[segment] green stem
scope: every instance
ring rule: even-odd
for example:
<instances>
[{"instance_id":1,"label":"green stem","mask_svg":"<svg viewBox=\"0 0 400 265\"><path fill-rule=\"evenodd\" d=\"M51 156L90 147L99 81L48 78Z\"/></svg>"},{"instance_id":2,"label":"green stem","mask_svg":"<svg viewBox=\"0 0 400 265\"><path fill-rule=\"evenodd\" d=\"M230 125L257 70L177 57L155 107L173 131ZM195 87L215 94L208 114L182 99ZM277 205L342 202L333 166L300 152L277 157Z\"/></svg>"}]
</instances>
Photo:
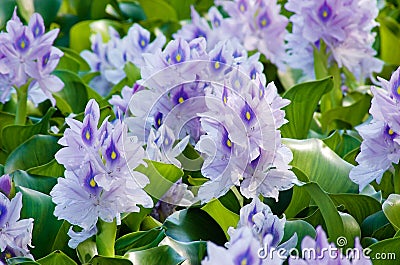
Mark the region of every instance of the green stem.
<instances>
[{"instance_id":1,"label":"green stem","mask_svg":"<svg viewBox=\"0 0 400 265\"><path fill-rule=\"evenodd\" d=\"M395 171L393 177L394 191L396 194L400 194L400 165L396 164L395 166L394 164Z\"/></svg>"},{"instance_id":2,"label":"green stem","mask_svg":"<svg viewBox=\"0 0 400 265\"><path fill-rule=\"evenodd\" d=\"M17 94L17 106L15 120L15 124L18 125L25 125L26 115L27 105L27 101L28 89L30 82L27 82L27 83L18 88L16 88Z\"/></svg>"},{"instance_id":3,"label":"green stem","mask_svg":"<svg viewBox=\"0 0 400 265\"><path fill-rule=\"evenodd\" d=\"M109 223L99 219L97 224L98 232L96 236L96 243L98 254L102 256L109 257L114 257L115 255L114 247L116 236L117 224L116 226L116 222L115 218L114 221Z\"/></svg>"}]
</instances>

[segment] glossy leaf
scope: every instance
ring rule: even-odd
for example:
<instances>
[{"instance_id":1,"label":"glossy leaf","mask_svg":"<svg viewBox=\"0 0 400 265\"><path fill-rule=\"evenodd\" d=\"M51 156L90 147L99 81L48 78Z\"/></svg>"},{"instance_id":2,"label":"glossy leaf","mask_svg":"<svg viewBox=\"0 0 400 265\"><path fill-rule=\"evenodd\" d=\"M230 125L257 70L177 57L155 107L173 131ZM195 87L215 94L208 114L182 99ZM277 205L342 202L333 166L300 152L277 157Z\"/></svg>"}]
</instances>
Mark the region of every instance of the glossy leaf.
<instances>
[{"instance_id":1,"label":"glossy leaf","mask_svg":"<svg viewBox=\"0 0 400 265\"><path fill-rule=\"evenodd\" d=\"M27 170L28 173L31 174L44 176L51 177L60 177L64 175L65 168L56 161L56 159L52 159L51 161L43 165L37 166L38 167L33 167Z\"/></svg>"},{"instance_id":2,"label":"glossy leaf","mask_svg":"<svg viewBox=\"0 0 400 265\"><path fill-rule=\"evenodd\" d=\"M16 171L15 171L11 174L10 175L15 185L27 188L41 192L45 194L49 194L51 190L57 182L57 179L55 178L40 176L32 175L25 172L25 171L18 170Z\"/></svg>"},{"instance_id":3,"label":"glossy leaf","mask_svg":"<svg viewBox=\"0 0 400 265\"><path fill-rule=\"evenodd\" d=\"M55 251L45 257L42 258L36 261L42 265L77 265L77 263L62 252L58 250Z\"/></svg>"},{"instance_id":4,"label":"glossy leaf","mask_svg":"<svg viewBox=\"0 0 400 265\"><path fill-rule=\"evenodd\" d=\"M56 103L57 106L64 115L67 116L71 113L71 109L73 113L79 113L83 112L85 108L88 101L88 97L86 85L76 74L70 71L64 70L57 70L53 72L57 76L64 82L64 88L60 91L55 94L57 101L59 98L63 99L63 105ZM68 104L69 108L64 105Z\"/></svg>"},{"instance_id":5,"label":"glossy leaf","mask_svg":"<svg viewBox=\"0 0 400 265\"><path fill-rule=\"evenodd\" d=\"M58 138L53 136L45 135L35 135L21 145L10 154L6 162L5 167L5 173L11 173L16 170L27 170L31 168L43 165L49 162L53 159L55 154L61 147L57 144Z\"/></svg>"},{"instance_id":6,"label":"glossy leaf","mask_svg":"<svg viewBox=\"0 0 400 265\"><path fill-rule=\"evenodd\" d=\"M109 257L95 256L89 263L89 264L94 265L132 265L132 262L127 259L118 257L113 257L115 258ZM146 264L144 263L139 263L142 264Z\"/></svg>"},{"instance_id":7,"label":"glossy leaf","mask_svg":"<svg viewBox=\"0 0 400 265\"><path fill-rule=\"evenodd\" d=\"M382 208L385 215L391 223L396 230L397 232L400 228L400 195L398 194L391 194L382 205Z\"/></svg>"},{"instance_id":8,"label":"glossy leaf","mask_svg":"<svg viewBox=\"0 0 400 265\"><path fill-rule=\"evenodd\" d=\"M20 257L17 257L13 258L7 259L7 265L40 265L40 264L28 258Z\"/></svg>"},{"instance_id":9,"label":"glossy leaf","mask_svg":"<svg viewBox=\"0 0 400 265\"><path fill-rule=\"evenodd\" d=\"M148 20L174 21L178 20L177 14L173 7L171 7L167 1L159 0L148 1L146 0L139 0L139 2L143 9L145 13Z\"/></svg>"},{"instance_id":10,"label":"glossy leaf","mask_svg":"<svg viewBox=\"0 0 400 265\"><path fill-rule=\"evenodd\" d=\"M201 209L208 213L213 219L217 222L224 232L226 237L229 238L229 236L227 232L229 227L236 227L239 221L239 215L229 210L217 199L214 199L208 203L204 206Z\"/></svg>"},{"instance_id":11,"label":"glossy leaf","mask_svg":"<svg viewBox=\"0 0 400 265\"><path fill-rule=\"evenodd\" d=\"M285 224L284 231L284 236L281 241L282 242L289 240L296 232L298 240L297 243L296 248L300 249L301 243L303 238L307 236L309 236L313 238L315 238L316 234L316 232L312 225L311 225L305 221L301 220L287 220Z\"/></svg>"},{"instance_id":12,"label":"glossy leaf","mask_svg":"<svg viewBox=\"0 0 400 265\"><path fill-rule=\"evenodd\" d=\"M163 228L155 228L148 231L140 231L127 234L117 239L115 243L115 250L117 255L123 255L127 252L131 251L135 251L147 249L155 247L164 239L165 235Z\"/></svg>"},{"instance_id":13,"label":"glossy leaf","mask_svg":"<svg viewBox=\"0 0 400 265\"><path fill-rule=\"evenodd\" d=\"M287 145L292 151L294 156L291 164L302 171L308 176L310 181L316 182L324 190L330 193L358 193L358 186L350 180L349 175L352 165L342 159L320 140L318 139L297 140L291 139L284 139L283 143Z\"/></svg>"},{"instance_id":14,"label":"glossy leaf","mask_svg":"<svg viewBox=\"0 0 400 265\"><path fill-rule=\"evenodd\" d=\"M16 0L4 0L0 2L0 28L1 30L4 26L5 28L6 23L12 16L13 11L16 4Z\"/></svg>"},{"instance_id":15,"label":"glossy leaf","mask_svg":"<svg viewBox=\"0 0 400 265\"><path fill-rule=\"evenodd\" d=\"M185 259L181 256L172 248L166 245L140 251L130 252L125 255L134 265L139 265L143 264L150 265L161 265L159 264L168 265L177 265L181 264Z\"/></svg>"},{"instance_id":16,"label":"glossy leaf","mask_svg":"<svg viewBox=\"0 0 400 265\"><path fill-rule=\"evenodd\" d=\"M369 254L369 255L373 261L373 265L398 265L398 260L400 256L400 238L396 236L396 238L385 239L370 246L368 247L372 250Z\"/></svg>"},{"instance_id":17,"label":"glossy leaf","mask_svg":"<svg viewBox=\"0 0 400 265\"><path fill-rule=\"evenodd\" d=\"M56 110L55 108L50 108L47 112L45 116L37 123L33 125L10 125L3 128L1 132L3 139L8 139L3 144L4 148L10 152L31 137L37 134L47 134L50 127L49 124L50 119Z\"/></svg>"},{"instance_id":18,"label":"glossy leaf","mask_svg":"<svg viewBox=\"0 0 400 265\"><path fill-rule=\"evenodd\" d=\"M181 256L185 258L185 261L181 264L184 265L196 265L201 264L202 259L203 260L206 253L207 245L208 244L204 241L181 242L168 237L166 237L164 241L163 239L163 244L167 245L171 247Z\"/></svg>"},{"instance_id":19,"label":"glossy leaf","mask_svg":"<svg viewBox=\"0 0 400 265\"><path fill-rule=\"evenodd\" d=\"M32 240L32 244L37 247L32 249L31 252L37 259L45 256L52 251L52 246L55 239L62 224L62 221L58 221L56 217L53 214L55 208L50 196L24 187L16 187L16 190L22 193L23 205L21 212L21 219L29 218L33 218L34 222Z\"/></svg>"},{"instance_id":20,"label":"glossy leaf","mask_svg":"<svg viewBox=\"0 0 400 265\"><path fill-rule=\"evenodd\" d=\"M176 240L183 242L200 241L206 241L210 240L220 245L224 244L227 241L224 233L216 221L204 211L197 208L190 208L188 209L182 210L174 213L167 218L163 225L166 229L166 235Z\"/></svg>"},{"instance_id":21,"label":"glossy leaf","mask_svg":"<svg viewBox=\"0 0 400 265\"><path fill-rule=\"evenodd\" d=\"M302 139L306 138L309 131L311 122L313 115L322 96L323 95L331 90L333 86L332 78L330 77L321 80L303 83L297 85L288 90L282 97L288 99L292 102L288 106L284 108L286 114L285 118L290 122L282 126L281 130L283 137Z\"/></svg>"},{"instance_id":22,"label":"glossy leaf","mask_svg":"<svg viewBox=\"0 0 400 265\"><path fill-rule=\"evenodd\" d=\"M379 16L378 20L380 24L379 30L381 41L381 58L387 63L396 65L400 64L400 52L397 48L400 44L400 25L392 18L388 16Z\"/></svg>"},{"instance_id":23,"label":"glossy leaf","mask_svg":"<svg viewBox=\"0 0 400 265\"><path fill-rule=\"evenodd\" d=\"M381 210L365 218L361 225L362 232L363 236L371 236L377 231L386 225L389 224L389 221L385 215L382 210Z\"/></svg>"}]
</instances>

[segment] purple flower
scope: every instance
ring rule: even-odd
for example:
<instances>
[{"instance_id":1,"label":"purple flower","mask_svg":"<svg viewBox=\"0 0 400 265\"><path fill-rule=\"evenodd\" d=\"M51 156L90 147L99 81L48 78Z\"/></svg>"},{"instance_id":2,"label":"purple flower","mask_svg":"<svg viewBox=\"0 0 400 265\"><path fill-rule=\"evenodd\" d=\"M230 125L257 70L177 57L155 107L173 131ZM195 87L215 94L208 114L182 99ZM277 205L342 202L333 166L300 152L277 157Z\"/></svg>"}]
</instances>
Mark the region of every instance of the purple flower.
<instances>
[{"instance_id":1,"label":"purple flower","mask_svg":"<svg viewBox=\"0 0 400 265\"><path fill-rule=\"evenodd\" d=\"M119 118L111 124L106 118L98 129L100 114L99 106L96 101L92 99L88 103L85 110L85 117L82 123L68 117L67 122L70 127L65 132L59 143L65 147L58 151L56 155L57 161L66 167L65 178L59 178L58 183L50 193L56 206L54 214L60 219L64 219L73 224L83 228L82 232L70 231L71 240L68 245L75 247L81 242L92 235L99 218L106 222L112 222L115 218L120 224L120 214L124 212L139 212L138 204L148 207L153 207L153 201L143 189L150 182L145 175L133 170L140 164L144 164L145 153L137 138L128 136L127 127Z\"/></svg>"},{"instance_id":2,"label":"purple flower","mask_svg":"<svg viewBox=\"0 0 400 265\"><path fill-rule=\"evenodd\" d=\"M55 100L51 94L53 92L57 92L63 88L63 84L59 78L50 74L57 65L60 58L63 54L60 50L52 46L54 41L58 34L59 29L55 29L45 34L45 29L43 19L40 15L36 13L31 16L28 27L23 25L17 15L15 10L12 18L7 24L7 32L0 33L0 99L2 103L8 100L12 86L19 87L32 80L30 86L28 95L36 105L48 98L55 106ZM36 91L40 88L41 92Z\"/></svg>"},{"instance_id":3,"label":"purple flower","mask_svg":"<svg viewBox=\"0 0 400 265\"><path fill-rule=\"evenodd\" d=\"M5 253L7 258L7 252L12 256L16 255L21 256L32 257L29 253L28 246L32 247L31 243L33 226L33 220L32 218L20 220L20 213L22 206L22 194L18 192L13 199L9 200L4 194L0 193L0 252Z\"/></svg>"},{"instance_id":4,"label":"purple flower","mask_svg":"<svg viewBox=\"0 0 400 265\"><path fill-rule=\"evenodd\" d=\"M322 1L316 0L303 1L299 0L289 0L284 7L295 14L289 18L293 25L291 34L286 37L287 41L286 49L288 55L286 61L293 68L302 69L307 76L313 77L313 47L320 49L319 44L321 40L327 45L327 53L332 55L328 58L329 66L336 62L339 67L345 67L359 79L363 79L367 77L371 76L372 72L379 72L383 65L382 61L374 57L377 52L372 48L375 38L375 33L370 32L377 24L375 20L378 13L378 9L375 1L352 0L350 1L326 0Z\"/></svg>"},{"instance_id":5,"label":"purple flower","mask_svg":"<svg viewBox=\"0 0 400 265\"><path fill-rule=\"evenodd\" d=\"M393 170L392 164L398 164L400 159L400 123L396 114L398 112L400 99L399 94L400 76L400 67L392 74L390 82L380 78L383 89L373 87L371 90L374 95L371 106L370 111L373 118L371 122L358 128L358 131L363 139L361 146L361 151L356 159L359 164L350 171L350 178L359 185L360 191L371 182L375 180L379 183L385 171L389 170Z\"/></svg>"},{"instance_id":6,"label":"purple flower","mask_svg":"<svg viewBox=\"0 0 400 265\"><path fill-rule=\"evenodd\" d=\"M0 193L2 193L6 195L8 197L10 194L11 189L12 185L10 176L7 174L6 174L0 177Z\"/></svg>"},{"instance_id":7,"label":"purple flower","mask_svg":"<svg viewBox=\"0 0 400 265\"><path fill-rule=\"evenodd\" d=\"M371 260L364 256L360 242L359 238L355 239L354 257L350 258L340 252L340 249L336 247L334 243L329 243L326 234L320 225L316 229L317 234L315 239L308 236L304 237L301 244L301 248L304 250L307 249L306 255L301 258L289 258L289 265L312 265L316 264L337 265L348 264L359 265L363 264L368 265L372 264Z\"/></svg>"}]
</instances>

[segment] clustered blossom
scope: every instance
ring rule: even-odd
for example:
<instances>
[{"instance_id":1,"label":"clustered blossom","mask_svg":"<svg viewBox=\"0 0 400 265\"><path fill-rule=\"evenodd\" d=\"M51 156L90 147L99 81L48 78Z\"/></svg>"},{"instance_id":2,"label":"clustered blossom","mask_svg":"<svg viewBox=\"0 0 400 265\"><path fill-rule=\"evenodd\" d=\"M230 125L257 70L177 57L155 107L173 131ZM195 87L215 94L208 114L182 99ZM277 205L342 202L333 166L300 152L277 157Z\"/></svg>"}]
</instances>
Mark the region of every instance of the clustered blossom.
<instances>
[{"instance_id":1,"label":"clustered blossom","mask_svg":"<svg viewBox=\"0 0 400 265\"><path fill-rule=\"evenodd\" d=\"M366 257L361 246L359 238L355 238L355 248L353 249L351 255L349 251L347 251L342 253L340 248L337 248L334 243L329 243L326 234L320 225L316 229L317 233L315 239L309 236L304 237L301 243L302 250L307 249L309 254L301 258L297 257L293 257L289 258L289 265L311 265L318 264L341 265L373 265L369 257Z\"/></svg>"},{"instance_id":2,"label":"clustered blossom","mask_svg":"<svg viewBox=\"0 0 400 265\"><path fill-rule=\"evenodd\" d=\"M284 67L282 59L285 53L284 46L284 39L287 32L286 27L288 23L288 19L284 16L280 14L281 6L277 4L277 0L269 0L255 1L241 0L229 1L221 0L216 2L217 5L221 5L230 17L224 18L215 6L211 7L207 14L208 20L201 17L192 6L192 23L186 24L173 36L176 38L183 38L188 41L200 37L206 38L210 48L214 47L218 42L227 39L235 39L244 46L247 51L257 50L273 63L274 63L280 68L284 70Z\"/></svg>"},{"instance_id":3,"label":"clustered blossom","mask_svg":"<svg viewBox=\"0 0 400 265\"><path fill-rule=\"evenodd\" d=\"M211 242L207 242L207 248L208 256L202 262L203 265L210 265L225 264L229 265L240 264L250 264L254 265L271 264L281 264L285 261L278 256L266 255L265 258L260 257L260 250L266 247L279 249L282 248L287 250L297 245L297 234L293 235L288 241L282 243L284 232L284 228L286 220L284 217L280 219L272 213L269 207L263 203L258 198L254 198L251 203L243 207L240 211L240 219L236 229L230 227L228 231L231 240L225 244L227 248L218 246Z\"/></svg>"},{"instance_id":4,"label":"clustered blossom","mask_svg":"<svg viewBox=\"0 0 400 265\"><path fill-rule=\"evenodd\" d=\"M127 63L131 63L140 68L144 63L142 53L153 53L160 49L164 45L166 40L164 35L159 34L153 42L150 42L150 32L143 28L138 24L134 24L129 30L126 36L125 35L122 39L116 30L109 26L109 34L110 38L108 42L104 43L101 34L99 33L91 38L92 45L91 46L92 51L85 50L80 54L89 64L92 72L98 72L101 74L93 78L90 84L103 96L107 95L110 91L112 86L120 82L126 75L124 68Z\"/></svg>"},{"instance_id":5,"label":"clustered blossom","mask_svg":"<svg viewBox=\"0 0 400 265\"><path fill-rule=\"evenodd\" d=\"M188 42L180 38L169 42L165 48L153 54L143 54L146 64L141 69L142 79L138 83L147 88L134 94L129 107L133 117L128 117L126 121L132 131L139 132L138 138L152 148L152 143L146 143L153 130L159 130L162 125L165 131L171 130L171 139L182 140L189 135L190 141L205 160L200 172L211 180L200 187L198 198L203 202L222 195L235 185L241 186L242 194L249 198L261 195L278 199L278 191L292 187L295 176L288 165L292 158L291 151L282 144L279 129L285 122L284 112L280 109L290 103L278 95L275 85L271 83L267 86L262 64L258 61L259 57L258 53L248 57L244 48L237 42L228 40L219 43L208 52L205 38L198 38ZM174 155L169 155L171 162L178 153L174 151Z\"/></svg>"},{"instance_id":6,"label":"clustered blossom","mask_svg":"<svg viewBox=\"0 0 400 265\"><path fill-rule=\"evenodd\" d=\"M118 225L120 221L120 214L124 212L139 212L138 203L148 208L153 206L152 200L142 188L149 182L146 176L138 172L132 170L144 162L144 150L134 137L128 137L126 125L119 119L112 123L105 119L99 128L100 111L97 102L91 98L87 105L83 122L78 121L68 117L66 121L70 128L66 129L64 135L58 142L65 147L57 152L55 156L58 162L66 167L65 178L60 178L50 194L56 206L53 214L60 219L64 219L74 225L81 227L84 231L76 232L71 229L68 234L72 237L68 245L75 248L80 242L97 233L96 224L99 218L106 222L112 222L115 218Z\"/></svg>"},{"instance_id":7,"label":"clustered blossom","mask_svg":"<svg viewBox=\"0 0 400 265\"><path fill-rule=\"evenodd\" d=\"M55 69L60 59L63 55L63 52L57 48L52 46L54 41L58 34L59 29L54 29L45 34L45 28L43 20L39 13L34 13L31 17L28 26L24 26L18 17L15 9L12 19L7 22L6 28L7 32L0 32L0 102L5 103L10 99L10 95L15 89L29 83L28 92L28 97L36 104L48 99L55 105L55 100L51 93L59 91L65 86L62 81L56 76L51 74Z\"/></svg>"},{"instance_id":8,"label":"clustered blossom","mask_svg":"<svg viewBox=\"0 0 400 265\"><path fill-rule=\"evenodd\" d=\"M313 47L320 50L322 40L327 46L326 54L330 54L329 61L330 66L335 62L340 67L345 67L357 77L360 81L371 76L373 72L379 72L383 66L383 62L374 57L377 52L371 47L375 39L375 33L370 32L378 24L375 20L379 11L375 0L351 0L347 1L327 0L289 0L285 5L286 9L294 13L290 18L292 25L292 32L287 37L287 63L293 68L302 69L305 74L309 77L314 77L313 58Z\"/></svg>"},{"instance_id":9,"label":"clustered blossom","mask_svg":"<svg viewBox=\"0 0 400 265\"><path fill-rule=\"evenodd\" d=\"M400 67L392 75L389 81L379 78L383 88L372 87L371 90L374 96L372 102L370 112L373 118L369 123L359 127L358 130L363 139L361 146L361 151L356 160L359 164L350 171L350 178L359 185L361 190L375 179L379 184L385 171L390 170L394 171L393 164L398 164L400 159L400 122L396 114L400 108Z\"/></svg>"},{"instance_id":10,"label":"clustered blossom","mask_svg":"<svg viewBox=\"0 0 400 265\"><path fill-rule=\"evenodd\" d=\"M33 220L32 218L20 220L20 213L22 206L22 194L18 193L10 200L2 193L0 191L0 265L7 265L6 259L14 257L19 257L23 256L31 258L28 247L32 247L31 243L33 226Z\"/></svg>"}]
</instances>

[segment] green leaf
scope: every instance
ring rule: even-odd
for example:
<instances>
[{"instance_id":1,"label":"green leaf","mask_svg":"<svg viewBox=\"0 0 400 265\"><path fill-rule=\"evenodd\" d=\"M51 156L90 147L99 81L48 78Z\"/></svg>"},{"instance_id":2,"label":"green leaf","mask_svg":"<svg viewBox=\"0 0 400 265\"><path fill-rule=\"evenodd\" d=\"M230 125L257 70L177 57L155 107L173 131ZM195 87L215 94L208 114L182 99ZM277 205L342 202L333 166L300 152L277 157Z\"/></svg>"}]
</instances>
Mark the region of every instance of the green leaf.
<instances>
[{"instance_id":1,"label":"green leaf","mask_svg":"<svg viewBox=\"0 0 400 265\"><path fill-rule=\"evenodd\" d=\"M19 170L17 170L10 174L11 177L15 185L24 187L41 192L45 194L49 194L51 190L57 182L57 179L55 178L39 176L31 175L23 171Z\"/></svg>"},{"instance_id":2,"label":"green leaf","mask_svg":"<svg viewBox=\"0 0 400 265\"><path fill-rule=\"evenodd\" d=\"M135 170L144 174L150 179L150 183L143 189L154 198L159 199L166 193L173 184L183 176L183 171L175 166L171 164L167 164L159 162L149 160L145 160L147 167L143 165L139 165Z\"/></svg>"},{"instance_id":3,"label":"green leaf","mask_svg":"<svg viewBox=\"0 0 400 265\"><path fill-rule=\"evenodd\" d=\"M294 156L291 164L302 171L308 176L310 181L316 182L324 190L330 193L358 193L358 186L350 180L349 175L352 165L342 159L320 140L318 139L297 140L291 139L283 139L283 143L289 147L292 151Z\"/></svg>"},{"instance_id":4,"label":"green leaf","mask_svg":"<svg viewBox=\"0 0 400 265\"><path fill-rule=\"evenodd\" d=\"M321 115L321 123L323 131L329 131L335 129L349 129L353 128L357 125L361 124L369 110L371 103L371 96L365 93L358 101L349 106L344 107L342 106L330 109ZM335 122L340 120L340 123ZM340 126L344 123L345 126Z\"/></svg>"},{"instance_id":5,"label":"green leaf","mask_svg":"<svg viewBox=\"0 0 400 265\"><path fill-rule=\"evenodd\" d=\"M6 162L5 167L5 173L11 173L16 170L27 170L31 168L46 164L53 159L55 154L61 147L57 144L58 138L53 136L45 135L35 135L32 137L17 148L10 154Z\"/></svg>"},{"instance_id":6,"label":"green leaf","mask_svg":"<svg viewBox=\"0 0 400 265\"><path fill-rule=\"evenodd\" d=\"M36 265L40 265L40 264L28 258L22 257L17 257L13 258L7 259L7 265Z\"/></svg>"},{"instance_id":7,"label":"green leaf","mask_svg":"<svg viewBox=\"0 0 400 265\"><path fill-rule=\"evenodd\" d=\"M19 13L21 14L25 21L29 21L30 18L34 12L40 13L42 16L46 25L47 26L51 25L50 24L55 18L61 5L62 0L17 0L18 8Z\"/></svg>"},{"instance_id":8,"label":"green leaf","mask_svg":"<svg viewBox=\"0 0 400 265\"><path fill-rule=\"evenodd\" d=\"M298 213L305 209L309 206L311 199L310 195L300 186L295 185L293 188L292 200L290 202L286 210L285 209L285 214L287 218L291 218L295 217ZM302 171L295 167L292 167L292 170L300 181L308 183L309 181L308 177Z\"/></svg>"},{"instance_id":9,"label":"green leaf","mask_svg":"<svg viewBox=\"0 0 400 265\"><path fill-rule=\"evenodd\" d=\"M239 221L239 215L229 210L217 199L214 199L208 203L204 206L201 209L208 213L213 219L217 222L224 232L226 237L229 238L229 236L227 232L229 227L236 227Z\"/></svg>"},{"instance_id":10,"label":"green leaf","mask_svg":"<svg viewBox=\"0 0 400 265\"><path fill-rule=\"evenodd\" d=\"M290 122L282 126L281 130L283 137L301 139L306 138L310 128L312 118L315 111L322 96L323 95L331 90L333 86L332 78L329 77L321 80L303 83L297 85L286 91L283 97L290 100L291 102L288 106L284 108L286 114L285 118Z\"/></svg>"},{"instance_id":11,"label":"green leaf","mask_svg":"<svg viewBox=\"0 0 400 265\"><path fill-rule=\"evenodd\" d=\"M350 214L339 212L340 216L341 217L343 222L344 232L342 236L345 236L348 240L346 245L344 246L345 248L354 247L354 238L358 237L359 239L361 236L361 230L359 225L355 219Z\"/></svg>"},{"instance_id":12,"label":"green leaf","mask_svg":"<svg viewBox=\"0 0 400 265\"><path fill-rule=\"evenodd\" d=\"M12 16L13 11L16 4L16 1L14 0L4 0L0 2L0 31L4 26L5 28L6 23Z\"/></svg>"},{"instance_id":13,"label":"green leaf","mask_svg":"<svg viewBox=\"0 0 400 265\"><path fill-rule=\"evenodd\" d=\"M336 208L334 204L327 194L321 189L317 183L310 182L302 186L309 194L313 200L319 208L325 222L330 241L332 242L336 242L336 239L341 236L346 236L344 232L345 232L342 219L338 212L337 212ZM353 240L353 238L350 239Z\"/></svg>"},{"instance_id":14,"label":"green leaf","mask_svg":"<svg viewBox=\"0 0 400 265\"><path fill-rule=\"evenodd\" d=\"M390 223L389 221L386 217L382 210L381 210L369 216L363 221L361 225L361 229L363 236L369 236L373 237L377 232L386 226L391 224Z\"/></svg>"},{"instance_id":15,"label":"green leaf","mask_svg":"<svg viewBox=\"0 0 400 265\"><path fill-rule=\"evenodd\" d=\"M301 248L301 244L302 240L305 236L309 236L313 238L315 238L316 234L314 227L307 222L302 220L287 220L285 224L284 231L284 236L280 242L284 242L288 240L296 233L298 238L296 248L300 250Z\"/></svg>"},{"instance_id":16,"label":"green leaf","mask_svg":"<svg viewBox=\"0 0 400 265\"><path fill-rule=\"evenodd\" d=\"M155 247L165 238L165 233L161 226L147 231L140 231L131 233L124 235L116 240L115 245L115 250L117 255L123 255L130 251L135 251L147 249Z\"/></svg>"},{"instance_id":17,"label":"green leaf","mask_svg":"<svg viewBox=\"0 0 400 265\"><path fill-rule=\"evenodd\" d=\"M77 251L78 250L72 249L68 246L68 242L70 238L67 233L68 233L69 229L72 226L67 222L69 221L64 220L58 231L51 248L51 251L54 251L59 250L63 252L67 255L75 260L78 260Z\"/></svg>"},{"instance_id":18,"label":"green leaf","mask_svg":"<svg viewBox=\"0 0 400 265\"><path fill-rule=\"evenodd\" d=\"M379 30L381 40L380 42L380 46L381 59L385 61L386 63L396 65L400 65L400 52L397 48L400 44L400 25L392 18L388 16L378 16L378 22L380 23Z\"/></svg>"},{"instance_id":19,"label":"green leaf","mask_svg":"<svg viewBox=\"0 0 400 265\"><path fill-rule=\"evenodd\" d=\"M62 224L62 221L58 221L56 217L53 214L55 207L50 196L27 188L17 186L16 190L22 193L23 205L21 212L21 219L33 218L34 222L32 238L32 245L37 246L30 251L37 259L45 256L52 251L52 246L55 239Z\"/></svg>"},{"instance_id":20,"label":"green leaf","mask_svg":"<svg viewBox=\"0 0 400 265\"><path fill-rule=\"evenodd\" d=\"M7 126L2 129L1 134L3 139L8 139L3 144L6 150L10 152L28 139L34 135L39 134L48 134L49 127L49 120L56 110L56 109L51 107L47 112L45 116L37 123L33 125L11 125Z\"/></svg>"},{"instance_id":21,"label":"green leaf","mask_svg":"<svg viewBox=\"0 0 400 265\"><path fill-rule=\"evenodd\" d=\"M74 73L70 71L64 70L57 70L52 72L61 79L64 83L64 88L60 91L55 94L57 100L60 98L64 100L62 104L56 103L57 106L65 117L69 115L71 110L75 113L79 113L83 112L85 108L88 101L88 95L86 85L79 76ZM64 105L68 104L69 108Z\"/></svg>"},{"instance_id":22,"label":"green leaf","mask_svg":"<svg viewBox=\"0 0 400 265\"><path fill-rule=\"evenodd\" d=\"M36 261L40 264L43 265L77 265L77 263L62 252L58 250L56 250L50 254Z\"/></svg>"},{"instance_id":23,"label":"green leaf","mask_svg":"<svg viewBox=\"0 0 400 265\"><path fill-rule=\"evenodd\" d=\"M166 237L164 241L163 239L163 244L165 244L173 248L180 255L186 259L184 263L182 264L187 265L197 265L202 263L200 262L204 259L205 253L206 255L207 243L204 241L182 242L173 239L169 237Z\"/></svg>"},{"instance_id":24,"label":"green leaf","mask_svg":"<svg viewBox=\"0 0 400 265\"><path fill-rule=\"evenodd\" d=\"M93 236L80 243L76 249L76 253L78 257L80 262L83 264L89 263L96 255L98 255L96 243L94 237L96 236Z\"/></svg>"},{"instance_id":25,"label":"green leaf","mask_svg":"<svg viewBox=\"0 0 400 265\"><path fill-rule=\"evenodd\" d=\"M119 257L113 257L115 258L109 257L96 256L88 263L91 265L132 265L132 262L127 259ZM140 264L147 264L145 263L137 263Z\"/></svg>"},{"instance_id":26,"label":"green leaf","mask_svg":"<svg viewBox=\"0 0 400 265\"><path fill-rule=\"evenodd\" d=\"M357 221L361 225L365 218L381 210L381 204L375 199L371 197L365 195L357 194L347 194L341 193L343 194L329 194L330 198L331 198L335 205L339 206L342 205L346 211L350 213Z\"/></svg>"},{"instance_id":27,"label":"green leaf","mask_svg":"<svg viewBox=\"0 0 400 265\"><path fill-rule=\"evenodd\" d=\"M371 246L368 247L372 250L369 254L369 255L373 261L373 265L398 265L398 257L400 257L400 238L398 237L394 237L396 238L386 239L371 245Z\"/></svg>"},{"instance_id":28,"label":"green leaf","mask_svg":"<svg viewBox=\"0 0 400 265\"><path fill-rule=\"evenodd\" d=\"M391 194L383 204L382 206L383 212L395 229L397 231L399 231L400 227L400 195L398 194Z\"/></svg>"},{"instance_id":29,"label":"green leaf","mask_svg":"<svg viewBox=\"0 0 400 265\"><path fill-rule=\"evenodd\" d=\"M5 112L0 112L0 136L4 127L6 127L9 125L13 125L15 121L15 115L10 114ZM0 148L3 149L4 149L4 144L3 146L2 141L3 137L0 137Z\"/></svg>"},{"instance_id":30,"label":"green leaf","mask_svg":"<svg viewBox=\"0 0 400 265\"><path fill-rule=\"evenodd\" d=\"M181 264L185 259L177 253L174 249L166 245L140 251L130 252L125 255L134 265L144 264L149 265L161 265L159 264L168 265L177 265Z\"/></svg>"},{"instance_id":31,"label":"green leaf","mask_svg":"<svg viewBox=\"0 0 400 265\"><path fill-rule=\"evenodd\" d=\"M52 159L51 161L43 165L37 166L38 167L33 167L27 170L28 173L31 174L44 176L51 177L59 177L64 175L65 168L56 161L56 159Z\"/></svg>"},{"instance_id":32,"label":"green leaf","mask_svg":"<svg viewBox=\"0 0 400 265\"><path fill-rule=\"evenodd\" d=\"M220 245L224 244L226 242L226 238L224 233L216 221L212 218L204 211L200 209L196 208L192 208L178 211L171 215L167 218L163 225L166 229L166 235L174 239L183 242L200 241L206 241L210 240Z\"/></svg>"},{"instance_id":33,"label":"green leaf","mask_svg":"<svg viewBox=\"0 0 400 265\"><path fill-rule=\"evenodd\" d=\"M361 141L353 136L350 135L346 132L336 130L336 131L323 140L325 144L329 146L333 151L341 157L343 158L351 152L360 147Z\"/></svg>"},{"instance_id":34,"label":"green leaf","mask_svg":"<svg viewBox=\"0 0 400 265\"><path fill-rule=\"evenodd\" d=\"M154 0L150 1L144 0L139 0L139 2L145 13L148 20L157 20L166 22L169 21L178 21L177 13L176 12L174 8L165 1L161 0Z\"/></svg>"}]
</instances>

